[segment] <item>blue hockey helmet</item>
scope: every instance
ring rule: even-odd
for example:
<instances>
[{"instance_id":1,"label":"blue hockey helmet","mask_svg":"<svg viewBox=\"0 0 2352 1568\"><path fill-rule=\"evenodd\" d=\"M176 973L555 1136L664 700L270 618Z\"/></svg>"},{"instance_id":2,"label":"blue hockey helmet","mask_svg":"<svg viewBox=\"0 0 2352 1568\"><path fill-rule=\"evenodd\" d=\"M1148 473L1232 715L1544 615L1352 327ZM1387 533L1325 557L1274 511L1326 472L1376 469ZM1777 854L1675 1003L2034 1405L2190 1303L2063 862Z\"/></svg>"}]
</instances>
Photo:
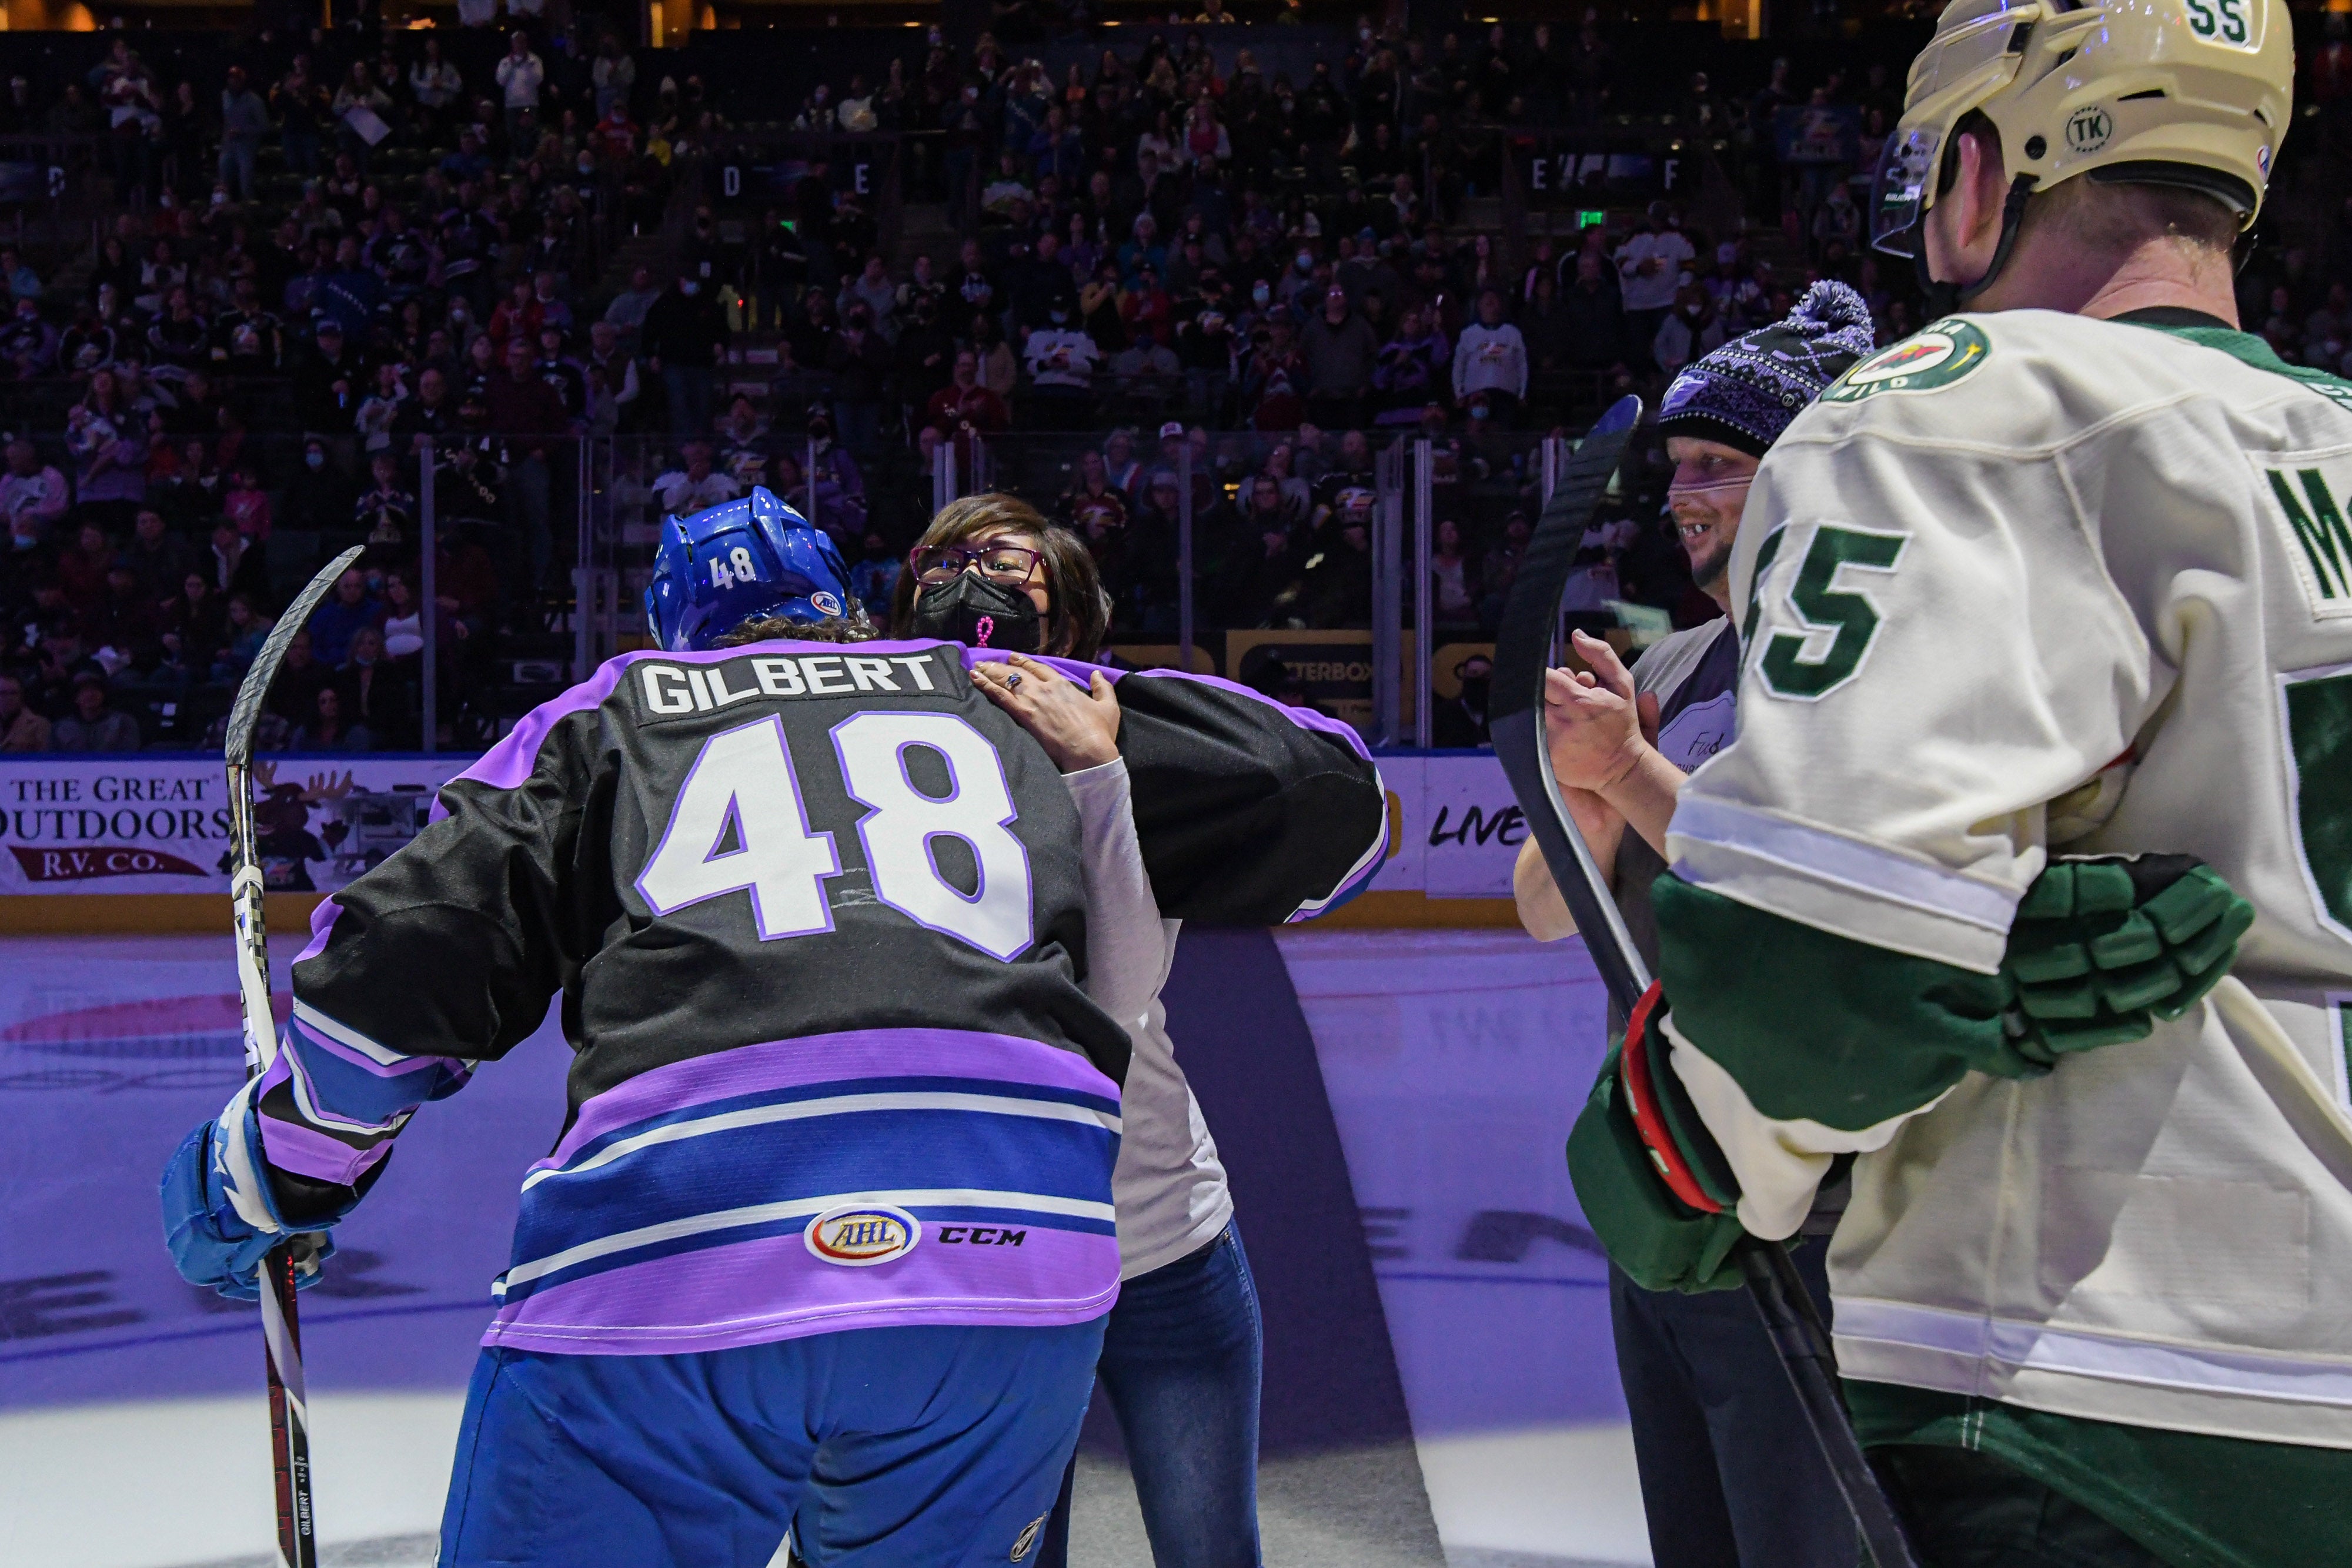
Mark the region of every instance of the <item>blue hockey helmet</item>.
<instances>
[{"instance_id":1,"label":"blue hockey helmet","mask_svg":"<svg viewBox=\"0 0 2352 1568\"><path fill-rule=\"evenodd\" d=\"M667 520L645 601L649 630L657 646L667 653L709 649L719 637L749 621L772 618L812 623L853 613L845 567L834 542L767 489L755 486L749 497Z\"/></svg>"}]
</instances>

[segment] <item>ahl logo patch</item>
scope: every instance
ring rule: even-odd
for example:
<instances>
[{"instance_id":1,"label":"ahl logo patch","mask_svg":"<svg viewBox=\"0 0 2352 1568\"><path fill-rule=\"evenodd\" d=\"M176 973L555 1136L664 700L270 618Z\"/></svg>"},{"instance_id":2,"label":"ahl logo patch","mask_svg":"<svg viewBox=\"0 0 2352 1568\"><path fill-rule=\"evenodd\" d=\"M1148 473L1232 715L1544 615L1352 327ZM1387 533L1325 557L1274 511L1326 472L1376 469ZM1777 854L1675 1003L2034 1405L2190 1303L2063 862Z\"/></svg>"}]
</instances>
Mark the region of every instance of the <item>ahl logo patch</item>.
<instances>
[{"instance_id":1,"label":"ahl logo patch","mask_svg":"<svg viewBox=\"0 0 2352 1568\"><path fill-rule=\"evenodd\" d=\"M921 1239L920 1222L904 1210L886 1206L856 1205L830 1209L813 1219L803 1234L808 1251L822 1261L842 1267L869 1267L890 1261L911 1251Z\"/></svg>"},{"instance_id":2,"label":"ahl logo patch","mask_svg":"<svg viewBox=\"0 0 2352 1568\"><path fill-rule=\"evenodd\" d=\"M1971 372L1988 356L1989 343L1981 331L1967 321L1953 318L1936 322L1902 342L1889 347L1853 368L1822 394L1822 401L1837 402L1857 402L1880 393L1928 392L1948 385Z\"/></svg>"}]
</instances>

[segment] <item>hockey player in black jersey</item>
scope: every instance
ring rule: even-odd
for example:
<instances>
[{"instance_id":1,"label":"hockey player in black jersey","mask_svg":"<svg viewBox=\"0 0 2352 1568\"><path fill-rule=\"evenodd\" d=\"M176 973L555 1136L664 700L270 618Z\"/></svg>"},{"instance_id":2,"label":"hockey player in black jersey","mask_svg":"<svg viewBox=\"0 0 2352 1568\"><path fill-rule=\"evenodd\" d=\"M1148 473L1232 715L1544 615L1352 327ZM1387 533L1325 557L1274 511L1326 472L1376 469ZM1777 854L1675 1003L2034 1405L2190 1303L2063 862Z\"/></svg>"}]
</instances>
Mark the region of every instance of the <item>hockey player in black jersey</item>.
<instances>
[{"instance_id":1,"label":"hockey player in black jersey","mask_svg":"<svg viewBox=\"0 0 2352 1568\"><path fill-rule=\"evenodd\" d=\"M442 1533L442 1564L763 1564L788 1529L809 1564L1019 1563L1029 1557L1074 1441L1119 1270L1111 1199L1131 988L1158 979L1122 973L1119 901L1098 869L1141 861L1156 916L1265 924L1318 913L1370 875L1385 842L1384 797L1368 755L1345 727L1221 682L1163 671L1119 675L1117 760L1067 774L970 678L988 650L874 639L829 542L765 491L668 525L647 607L659 651L626 654L537 712L441 793L435 823L408 847L321 904L293 971L294 1009L271 1067L183 1145L163 1181L173 1259L190 1281L249 1295L258 1259L288 1231L330 1231L379 1178L407 1117L529 1036L557 996L574 1055L563 1134L522 1177L521 1215L470 1393Z\"/></svg>"}]
</instances>

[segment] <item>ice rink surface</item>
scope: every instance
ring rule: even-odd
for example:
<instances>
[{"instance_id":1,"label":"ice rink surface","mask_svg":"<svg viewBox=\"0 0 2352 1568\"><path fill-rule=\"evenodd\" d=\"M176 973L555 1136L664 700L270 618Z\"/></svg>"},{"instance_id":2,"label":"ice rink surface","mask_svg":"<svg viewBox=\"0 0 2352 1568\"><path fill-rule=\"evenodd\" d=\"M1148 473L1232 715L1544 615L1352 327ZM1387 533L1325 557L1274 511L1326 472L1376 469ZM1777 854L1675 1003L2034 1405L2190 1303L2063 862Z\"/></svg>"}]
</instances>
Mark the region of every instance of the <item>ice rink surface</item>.
<instances>
[{"instance_id":1,"label":"ice rink surface","mask_svg":"<svg viewBox=\"0 0 2352 1568\"><path fill-rule=\"evenodd\" d=\"M1363 1223L1430 1507L1452 1568L1546 1568L1648 1561L1634 1471L1611 1354L1603 1271L1570 1195L1560 1146L1601 1053L1601 988L1574 943L1544 948L1511 933L1320 931L1283 935L1280 951L1310 1031ZM153 1568L269 1561L272 1525L257 1322L176 1280L162 1249L153 1187L172 1147L241 1076L226 940L91 938L0 942L0 1109L10 1129L0 1160L0 1563ZM459 1094L418 1116L379 1190L343 1229L329 1282L304 1297L320 1518L332 1563L425 1564L490 1278L504 1262L519 1172L551 1143L562 1113L562 1043L545 1030ZM1419 1561L1390 1550L1383 1521L1395 1472L1339 1449L1270 1455L1261 1475L1266 1562L1279 1568ZM1123 1568L1150 1563L1132 1490L1116 1456L1083 1455L1073 1563Z\"/></svg>"}]
</instances>

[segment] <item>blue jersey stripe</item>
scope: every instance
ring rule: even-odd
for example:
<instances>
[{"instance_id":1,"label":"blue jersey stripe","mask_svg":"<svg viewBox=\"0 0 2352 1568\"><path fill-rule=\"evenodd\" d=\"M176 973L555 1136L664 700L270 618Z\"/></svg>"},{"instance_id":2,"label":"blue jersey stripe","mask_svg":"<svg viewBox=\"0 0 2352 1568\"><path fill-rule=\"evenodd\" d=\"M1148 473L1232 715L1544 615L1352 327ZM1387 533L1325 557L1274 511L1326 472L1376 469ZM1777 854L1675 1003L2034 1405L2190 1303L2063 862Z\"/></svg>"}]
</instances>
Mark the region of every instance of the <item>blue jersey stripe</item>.
<instances>
[{"instance_id":1,"label":"blue jersey stripe","mask_svg":"<svg viewBox=\"0 0 2352 1568\"><path fill-rule=\"evenodd\" d=\"M1119 1116L1121 1103L1116 1099L1055 1086L992 1079L940 1076L854 1077L852 1078L680 1103L675 1108L613 1128L581 1145L558 1168L567 1169L587 1162L609 1145L660 1127L766 1105L866 1093L890 1092L972 1093L1065 1104Z\"/></svg>"},{"instance_id":2,"label":"blue jersey stripe","mask_svg":"<svg viewBox=\"0 0 2352 1568\"><path fill-rule=\"evenodd\" d=\"M775 1236L802 1234L814 1216L797 1216L676 1237L602 1255L523 1281L512 1281L502 1276L495 1293L503 1304L512 1305L538 1292L614 1269L664 1258ZM1088 1218L997 1207L947 1207L925 1205L908 1210L926 1224L973 1225L1060 1230L1108 1237L1117 1233L1114 1222ZM516 1264L528 1261L518 1248Z\"/></svg>"},{"instance_id":3,"label":"blue jersey stripe","mask_svg":"<svg viewBox=\"0 0 2352 1568\"><path fill-rule=\"evenodd\" d=\"M900 1110L860 1113L742 1128L637 1150L602 1167L538 1182L524 1193L512 1256L519 1260L551 1255L604 1236L698 1214L828 1193L890 1188L984 1188L1108 1202L1118 1139L1106 1130L1076 1124L968 1113Z\"/></svg>"}]
</instances>

